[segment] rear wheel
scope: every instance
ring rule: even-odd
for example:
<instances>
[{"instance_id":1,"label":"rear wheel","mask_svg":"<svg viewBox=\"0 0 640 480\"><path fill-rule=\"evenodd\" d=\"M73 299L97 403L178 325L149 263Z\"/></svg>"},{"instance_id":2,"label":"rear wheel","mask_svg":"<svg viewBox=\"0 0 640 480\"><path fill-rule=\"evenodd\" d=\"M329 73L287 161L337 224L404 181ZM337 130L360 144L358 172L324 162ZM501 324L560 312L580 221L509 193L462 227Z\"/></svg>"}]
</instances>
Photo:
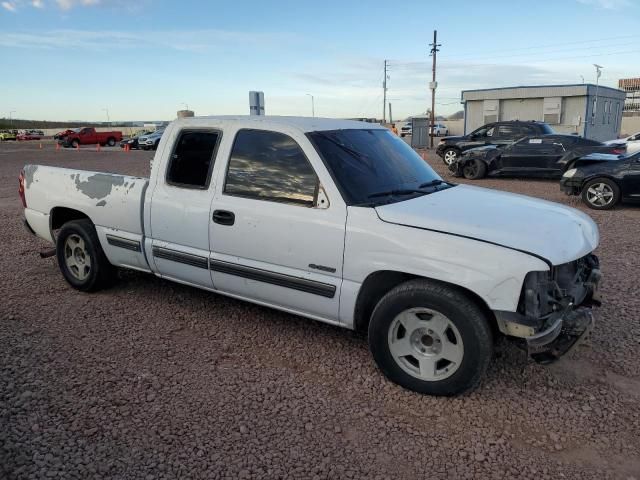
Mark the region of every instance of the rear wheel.
<instances>
[{"instance_id":1,"label":"rear wheel","mask_svg":"<svg viewBox=\"0 0 640 480\"><path fill-rule=\"evenodd\" d=\"M450 165L454 163L458 158L459 157L459 153L457 149L453 148L447 148L443 153L443 160L446 165Z\"/></svg>"},{"instance_id":2,"label":"rear wheel","mask_svg":"<svg viewBox=\"0 0 640 480\"><path fill-rule=\"evenodd\" d=\"M117 270L108 261L101 246L94 226L90 220L82 219L65 223L59 233L56 243L56 253L59 267L66 281L73 287L82 291L95 291L105 287L112 283Z\"/></svg>"},{"instance_id":3,"label":"rear wheel","mask_svg":"<svg viewBox=\"0 0 640 480\"><path fill-rule=\"evenodd\" d=\"M613 181L607 178L597 178L586 183L582 190L582 199L590 208L598 210L605 210L613 208L620 201L620 190L617 184Z\"/></svg>"},{"instance_id":4,"label":"rear wheel","mask_svg":"<svg viewBox=\"0 0 640 480\"><path fill-rule=\"evenodd\" d=\"M471 160L466 163L463 168L463 174L465 178L474 180L486 177L487 168L486 164L479 160Z\"/></svg>"},{"instance_id":5,"label":"rear wheel","mask_svg":"<svg viewBox=\"0 0 640 480\"><path fill-rule=\"evenodd\" d=\"M486 317L477 305L466 296L454 289L436 282L420 279L407 282L398 286L385 295L374 310L369 327L369 345L377 365L390 380L405 388L424 394L451 396L471 391L478 386L489 364L493 350L492 333Z\"/></svg>"}]
</instances>

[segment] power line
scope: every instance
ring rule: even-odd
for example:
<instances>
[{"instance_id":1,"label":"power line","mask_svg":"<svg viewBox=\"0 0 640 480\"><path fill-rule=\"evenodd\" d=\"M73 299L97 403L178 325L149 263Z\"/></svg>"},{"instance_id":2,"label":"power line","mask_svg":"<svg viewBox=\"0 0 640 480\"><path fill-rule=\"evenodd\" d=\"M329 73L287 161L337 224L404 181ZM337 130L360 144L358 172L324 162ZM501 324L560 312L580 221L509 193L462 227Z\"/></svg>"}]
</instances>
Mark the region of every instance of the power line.
<instances>
[{"instance_id":1,"label":"power line","mask_svg":"<svg viewBox=\"0 0 640 480\"><path fill-rule=\"evenodd\" d=\"M599 38L588 40L568 42L557 42L552 44L540 45L507 49L501 49L483 53L488 55L492 55L496 53L501 53L528 50L540 50L550 48L555 48L559 46L574 45L580 45L588 43L594 43L601 44L608 41L613 40L636 38L640 37L640 34L634 34L630 35ZM449 55L450 58L467 56L465 53L460 55Z\"/></svg>"}]
</instances>

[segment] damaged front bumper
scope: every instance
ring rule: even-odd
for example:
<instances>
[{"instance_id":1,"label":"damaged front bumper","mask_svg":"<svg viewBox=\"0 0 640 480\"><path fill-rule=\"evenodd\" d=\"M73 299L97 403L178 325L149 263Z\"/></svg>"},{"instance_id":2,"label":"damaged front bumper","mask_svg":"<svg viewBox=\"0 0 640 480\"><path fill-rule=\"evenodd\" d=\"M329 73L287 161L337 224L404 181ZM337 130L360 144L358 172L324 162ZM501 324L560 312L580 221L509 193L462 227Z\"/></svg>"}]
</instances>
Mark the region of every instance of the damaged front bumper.
<instances>
[{"instance_id":1,"label":"damaged front bumper","mask_svg":"<svg viewBox=\"0 0 640 480\"><path fill-rule=\"evenodd\" d=\"M566 294L562 297L553 296L551 292L531 291L536 282L525 282L523 289L523 298L519 312L509 312L499 311L495 312L499 328L504 334L515 340L517 344L525 349L530 357L540 363L550 363L571 351L587 336L594 326L592 307L601 305L598 293L598 285L601 278L597 257L590 255L579 261L581 266L571 265L570 273L576 272L576 278L582 275L583 280L571 286L562 281L563 274L559 273L554 279L540 286L553 286L553 293L562 292ZM532 305L530 300L533 294L538 302L542 299L550 300L554 307L551 313L542 312L539 303ZM540 316L529 314L533 312L544 313Z\"/></svg>"}]
</instances>

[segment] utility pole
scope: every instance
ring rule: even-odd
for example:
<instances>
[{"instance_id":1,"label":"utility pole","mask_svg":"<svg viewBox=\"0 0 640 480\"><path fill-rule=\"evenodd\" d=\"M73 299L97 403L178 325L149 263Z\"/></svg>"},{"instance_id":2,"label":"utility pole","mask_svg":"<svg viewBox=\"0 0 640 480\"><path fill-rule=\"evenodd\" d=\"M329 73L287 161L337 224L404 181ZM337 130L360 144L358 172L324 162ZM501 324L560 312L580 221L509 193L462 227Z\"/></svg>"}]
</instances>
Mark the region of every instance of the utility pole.
<instances>
[{"instance_id":1,"label":"utility pole","mask_svg":"<svg viewBox=\"0 0 640 480\"><path fill-rule=\"evenodd\" d=\"M388 77L387 74L388 60L384 60L384 67L383 88L383 123L386 123L386 101L387 85L387 81Z\"/></svg>"},{"instance_id":2,"label":"utility pole","mask_svg":"<svg viewBox=\"0 0 640 480\"><path fill-rule=\"evenodd\" d=\"M594 125L596 121L597 109L598 96L599 84L599 79L601 75L601 71L604 67L601 66L597 64L593 64L593 65L596 69L596 89L592 115L592 125Z\"/></svg>"},{"instance_id":3,"label":"utility pole","mask_svg":"<svg viewBox=\"0 0 640 480\"><path fill-rule=\"evenodd\" d=\"M436 62L437 52L439 51L438 47L442 45L437 43L437 30L434 30L433 39L433 43L429 45L431 46L430 54L432 57L433 62L432 65L432 82L430 83L430 87L432 94L431 111L431 115L429 131L430 135L430 148L433 149L434 145L434 136L435 114L435 94L437 86L436 77Z\"/></svg>"},{"instance_id":4,"label":"utility pole","mask_svg":"<svg viewBox=\"0 0 640 480\"><path fill-rule=\"evenodd\" d=\"M15 110L9 112L10 127L12 127L12 114L16 112Z\"/></svg>"},{"instance_id":5,"label":"utility pole","mask_svg":"<svg viewBox=\"0 0 640 480\"><path fill-rule=\"evenodd\" d=\"M311 97L312 116L313 117L315 117L315 111L314 100L314 96L311 94L307 93L306 95Z\"/></svg>"},{"instance_id":6,"label":"utility pole","mask_svg":"<svg viewBox=\"0 0 640 480\"><path fill-rule=\"evenodd\" d=\"M390 101L388 105L389 109L389 123L393 124L392 109L392 105Z\"/></svg>"}]
</instances>

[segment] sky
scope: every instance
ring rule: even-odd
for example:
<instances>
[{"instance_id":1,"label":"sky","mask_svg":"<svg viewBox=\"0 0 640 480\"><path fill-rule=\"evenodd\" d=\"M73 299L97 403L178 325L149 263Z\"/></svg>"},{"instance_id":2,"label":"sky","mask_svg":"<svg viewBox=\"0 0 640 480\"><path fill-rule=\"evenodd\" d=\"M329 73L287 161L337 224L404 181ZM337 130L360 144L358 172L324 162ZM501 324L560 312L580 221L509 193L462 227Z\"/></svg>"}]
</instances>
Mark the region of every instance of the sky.
<instances>
[{"instance_id":1,"label":"sky","mask_svg":"<svg viewBox=\"0 0 640 480\"><path fill-rule=\"evenodd\" d=\"M267 115L311 115L312 94L317 117L382 117L383 61L389 60L388 97L395 120L422 113L430 106L431 59L429 51L434 29L438 29L438 87L436 93L436 114L448 115L461 109L461 90L526 85L590 83L595 83L595 63L604 66L599 84L615 87L619 78L640 76L640 0L545 0L443 1L405 0L398 2L371 0L236 0L232 1L92 0L0 0L0 116L26 119L107 121L146 120L175 119L176 111L187 107L199 115L248 114L248 91L264 90Z\"/></svg>"}]
</instances>

